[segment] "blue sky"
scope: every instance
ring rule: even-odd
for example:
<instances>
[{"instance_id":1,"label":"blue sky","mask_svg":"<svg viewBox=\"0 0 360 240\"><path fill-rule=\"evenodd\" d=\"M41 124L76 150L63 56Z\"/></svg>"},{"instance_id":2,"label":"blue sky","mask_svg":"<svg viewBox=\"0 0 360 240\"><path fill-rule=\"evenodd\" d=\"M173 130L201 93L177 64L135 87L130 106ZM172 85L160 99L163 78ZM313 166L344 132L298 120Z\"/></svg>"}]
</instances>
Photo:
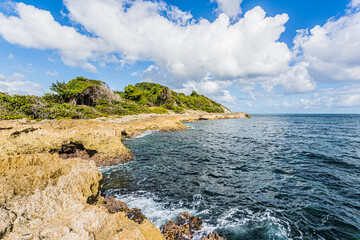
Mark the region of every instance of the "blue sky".
<instances>
[{"instance_id":1,"label":"blue sky","mask_svg":"<svg viewBox=\"0 0 360 240\"><path fill-rule=\"evenodd\" d=\"M78 76L106 81L113 90L122 90L126 85L144 81L151 81L166 85L176 90L187 93L195 90L220 102L234 111L245 111L251 113L360 113L360 0L315 0L199 0L195 1L175 0L160 1L120 0L55 0L51 1L40 0L36 1L0 1L0 91L15 94L45 94L53 81L68 81Z\"/></svg>"}]
</instances>

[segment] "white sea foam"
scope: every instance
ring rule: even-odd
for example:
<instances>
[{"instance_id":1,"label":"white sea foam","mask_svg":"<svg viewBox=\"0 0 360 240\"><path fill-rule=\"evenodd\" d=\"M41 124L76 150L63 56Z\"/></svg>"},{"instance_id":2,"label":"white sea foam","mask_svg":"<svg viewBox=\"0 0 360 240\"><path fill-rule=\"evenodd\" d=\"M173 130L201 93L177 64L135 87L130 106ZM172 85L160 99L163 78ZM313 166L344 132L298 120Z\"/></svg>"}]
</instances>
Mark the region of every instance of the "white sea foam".
<instances>
[{"instance_id":1,"label":"white sea foam","mask_svg":"<svg viewBox=\"0 0 360 240\"><path fill-rule=\"evenodd\" d=\"M141 138L142 138L156 132L159 132L159 130L147 130L149 131L145 131L145 132L138 136L134 137L134 139Z\"/></svg>"},{"instance_id":2,"label":"white sea foam","mask_svg":"<svg viewBox=\"0 0 360 240\"><path fill-rule=\"evenodd\" d=\"M266 227L266 234L269 236L276 236L280 239L288 239L290 240L289 236L291 229L288 221L281 220L273 216L272 212L269 209L264 212L254 212L248 209L232 208L221 215L217 220L217 225L205 225L203 231L210 232L220 229L227 231L233 232L235 234L246 234L249 226L257 226Z\"/></svg>"},{"instance_id":3,"label":"white sea foam","mask_svg":"<svg viewBox=\"0 0 360 240\"><path fill-rule=\"evenodd\" d=\"M105 173L106 171L106 173L118 170L119 166L123 167L131 163L132 162L127 162L125 163L121 163L114 165L106 166L98 167L98 170L103 173Z\"/></svg>"},{"instance_id":4,"label":"white sea foam","mask_svg":"<svg viewBox=\"0 0 360 240\"><path fill-rule=\"evenodd\" d=\"M217 217L216 223L210 223L203 219L204 221L201 231L195 233L193 239L195 240L199 240L206 236L212 232L220 231L232 232L236 235L245 235L248 230L254 225L257 226L266 227L266 234L269 236L275 236L279 239L287 239L292 240L289 236L291 231L289 222L281 219L276 218L270 210L266 210L265 212L254 212L248 209L232 208ZM160 201L156 195L145 191L140 191L135 193L118 195L120 194L109 193L114 196L119 200L127 203L130 208L140 208L143 212L157 228L160 228L169 221L175 219L182 212L187 211L193 216L204 216L211 214L211 208L200 211L198 206L202 204L204 200L200 194L194 196L192 208L186 208L181 201L170 206L163 201Z\"/></svg>"},{"instance_id":5,"label":"white sea foam","mask_svg":"<svg viewBox=\"0 0 360 240\"><path fill-rule=\"evenodd\" d=\"M130 194L121 194L123 195L115 194L114 195L117 199L126 203L130 208L134 208L134 207L142 209L145 216L149 218L152 223L158 228L159 228L165 224L169 221L174 219L182 212L187 211L191 214L196 213L191 209L183 207L180 201L176 206L170 207L166 207L164 203L155 200L157 199L155 195L150 193L140 191L142 192L138 192Z\"/></svg>"}]
</instances>

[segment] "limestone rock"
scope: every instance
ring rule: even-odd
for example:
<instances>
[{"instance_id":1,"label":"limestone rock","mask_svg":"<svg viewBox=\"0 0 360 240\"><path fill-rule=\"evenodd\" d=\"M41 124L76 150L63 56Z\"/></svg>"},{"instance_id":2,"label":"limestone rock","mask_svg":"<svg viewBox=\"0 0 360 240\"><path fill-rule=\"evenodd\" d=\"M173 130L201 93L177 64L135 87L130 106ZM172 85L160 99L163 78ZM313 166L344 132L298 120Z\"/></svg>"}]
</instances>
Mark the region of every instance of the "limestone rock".
<instances>
[{"instance_id":1,"label":"limestone rock","mask_svg":"<svg viewBox=\"0 0 360 240\"><path fill-rule=\"evenodd\" d=\"M203 240L224 240L223 238L218 235L218 233L210 233L207 237L202 239Z\"/></svg>"},{"instance_id":2,"label":"limestone rock","mask_svg":"<svg viewBox=\"0 0 360 240\"><path fill-rule=\"evenodd\" d=\"M14 121L0 121L0 238L9 239L127 239L148 239L160 240L165 238L138 209L128 209L127 206L113 199L103 200L100 192L102 176L96 166L106 166L129 161L134 157L131 151L123 145L122 140L136 136L148 130L173 131L188 129L182 122L191 122L199 120L225 119L249 117L246 113L211 114L200 112L191 112L186 114L176 115L164 115L146 114L113 119L83 120L56 120L30 121L26 119ZM164 234L167 239L191 239L193 233L199 230L202 223L201 219L192 217L187 213L183 213L176 221L169 222L163 229Z\"/></svg>"},{"instance_id":3,"label":"limestone rock","mask_svg":"<svg viewBox=\"0 0 360 240\"><path fill-rule=\"evenodd\" d=\"M111 196L105 196L103 200L103 203L108 211L112 214L119 212L129 213L129 209L126 203L120 201L115 199L115 197Z\"/></svg>"},{"instance_id":4,"label":"limestone rock","mask_svg":"<svg viewBox=\"0 0 360 240\"><path fill-rule=\"evenodd\" d=\"M170 221L163 227L162 232L166 239L169 240L191 240L196 232L201 230L202 222L201 218L191 216L188 212L181 212L174 222L174 220ZM218 233L210 233L208 236L203 238L202 240L225 240L219 236Z\"/></svg>"},{"instance_id":5,"label":"limestone rock","mask_svg":"<svg viewBox=\"0 0 360 240\"><path fill-rule=\"evenodd\" d=\"M105 196L103 203L108 211L113 214L114 213L121 212L125 213L128 218L140 224L144 222L146 218L142 213L141 209L135 208L129 209L126 203L120 201L111 196Z\"/></svg>"},{"instance_id":6,"label":"limestone rock","mask_svg":"<svg viewBox=\"0 0 360 240\"><path fill-rule=\"evenodd\" d=\"M200 218L191 216L188 212L184 212L180 213L176 220L176 225L189 225L189 228L191 232L199 231L201 229L202 223L202 219Z\"/></svg>"},{"instance_id":7,"label":"limestone rock","mask_svg":"<svg viewBox=\"0 0 360 240\"><path fill-rule=\"evenodd\" d=\"M177 217L176 221L173 220L167 223L163 228L162 232L166 239L169 240L183 240L192 239L193 235L195 232L200 230L202 225L202 221L200 218L189 216L191 215L187 212L183 212Z\"/></svg>"},{"instance_id":8,"label":"limestone rock","mask_svg":"<svg viewBox=\"0 0 360 240\"><path fill-rule=\"evenodd\" d=\"M188 114L171 115L142 114L133 116L125 116L121 118L113 119L83 120L43 120L39 122L18 120L12 121L0 121L0 157L6 157L24 154L43 153L58 153L63 159L74 158L81 158L87 160L93 160L99 166L108 166L129 161L134 157L131 151L121 142L126 138L131 138L139 135L148 130L173 131L185 130L188 128L181 122L191 122L199 120L228 119L250 117L245 113L231 113L225 114L197 112Z\"/></svg>"},{"instance_id":9,"label":"limestone rock","mask_svg":"<svg viewBox=\"0 0 360 240\"><path fill-rule=\"evenodd\" d=\"M162 232L166 239L167 240L183 240L192 239L192 234L190 230L188 225L176 225L174 220L173 220L169 222L163 227Z\"/></svg>"},{"instance_id":10,"label":"limestone rock","mask_svg":"<svg viewBox=\"0 0 360 240\"><path fill-rule=\"evenodd\" d=\"M128 218L125 213L121 212L110 214L103 204L100 194L102 175L98 170L94 162L76 158L63 160L57 154L45 154L21 155L13 157L0 158L0 236L7 240L20 239L148 239L163 239L161 232L146 219L140 224Z\"/></svg>"}]
</instances>

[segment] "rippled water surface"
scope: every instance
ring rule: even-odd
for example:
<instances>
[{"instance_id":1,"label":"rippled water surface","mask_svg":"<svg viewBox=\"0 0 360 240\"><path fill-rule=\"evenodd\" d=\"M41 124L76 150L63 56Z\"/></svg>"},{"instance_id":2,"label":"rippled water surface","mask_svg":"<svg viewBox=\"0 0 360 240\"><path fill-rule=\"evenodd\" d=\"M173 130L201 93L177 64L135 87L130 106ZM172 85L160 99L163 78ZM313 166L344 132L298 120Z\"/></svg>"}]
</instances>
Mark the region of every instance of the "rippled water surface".
<instances>
[{"instance_id":1,"label":"rippled water surface","mask_svg":"<svg viewBox=\"0 0 360 240\"><path fill-rule=\"evenodd\" d=\"M205 223L203 231L198 233L197 238L213 230L230 239L360 239L360 115L257 115L249 119L202 121L185 124L192 129L182 132L155 132L140 138L124 141L137 157L130 163L101 169L104 173L106 190L130 206L142 208L148 218L159 227L167 221L175 218L178 213L185 210L203 219Z\"/></svg>"}]
</instances>

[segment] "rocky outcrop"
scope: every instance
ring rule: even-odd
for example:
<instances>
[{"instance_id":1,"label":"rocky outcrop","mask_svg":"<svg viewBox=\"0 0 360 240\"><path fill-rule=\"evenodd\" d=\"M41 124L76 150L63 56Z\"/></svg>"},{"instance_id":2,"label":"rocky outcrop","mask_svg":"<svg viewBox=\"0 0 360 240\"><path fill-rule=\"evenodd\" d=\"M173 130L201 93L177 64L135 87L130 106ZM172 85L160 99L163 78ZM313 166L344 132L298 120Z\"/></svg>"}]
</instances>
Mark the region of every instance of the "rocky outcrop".
<instances>
[{"instance_id":1,"label":"rocky outcrop","mask_svg":"<svg viewBox=\"0 0 360 240\"><path fill-rule=\"evenodd\" d=\"M182 240L189 239L191 240L193 235L196 231L199 231L202 225L202 221L200 218L189 216L191 215L187 212L182 212L177 218L176 220L173 220L169 222L163 227L162 232L166 239L169 240Z\"/></svg>"},{"instance_id":2,"label":"rocky outcrop","mask_svg":"<svg viewBox=\"0 0 360 240\"><path fill-rule=\"evenodd\" d=\"M210 233L207 237L202 239L203 240L224 240L223 238L218 235L218 233Z\"/></svg>"},{"instance_id":3,"label":"rocky outcrop","mask_svg":"<svg viewBox=\"0 0 360 240\"><path fill-rule=\"evenodd\" d=\"M126 203L120 201L111 196L105 196L104 200L103 198L103 203L108 211L113 214L114 213L121 212L125 213L128 218L140 224L144 222L146 218L142 213L141 209L135 208L129 209Z\"/></svg>"},{"instance_id":4,"label":"rocky outcrop","mask_svg":"<svg viewBox=\"0 0 360 240\"><path fill-rule=\"evenodd\" d=\"M13 156L22 154L43 153L57 153L64 159L77 157L87 160L93 160L98 166L109 165L126 162L133 158L131 151L122 144L122 134L123 128L121 125L87 120L45 120L38 122L6 121L0 121L0 127L6 126L11 129L0 131L0 157Z\"/></svg>"},{"instance_id":5,"label":"rocky outcrop","mask_svg":"<svg viewBox=\"0 0 360 240\"><path fill-rule=\"evenodd\" d=\"M99 172L94 162L76 158L67 160L62 159L56 154L48 154L22 155L0 159L0 238L7 239L113 239L164 239L159 230L146 219L139 223L128 218L124 212L116 212L111 214L104 205L100 192L102 176Z\"/></svg>"},{"instance_id":6,"label":"rocky outcrop","mask_svg":"<svg viewBox=\"0 0 360 240\"><path fill-rule=\"evenodd\" d=\"M200 120L205 120L249 117L245 113L223 114L190 113L178 115L139 115L113 119L82 120L0 121L0 239L133 239L165 239L160 231L143 215L139 209L129 209L126 204L109 197L105 198L101 197L101 186L102 176L97 167L111 165L128 161L132 159L133 155L130 150L123 145L122 140L137 136L147 130L174 131L188 129L182 122L190 122ZM164 227L163 231L167 239L184 239L200 229L202 223L201 219L192 217L185 212L175 221L171 222ZM209 235L208 239L219 239L217 234Z\"/></svg>"},{"instance_id":7,"label":"rocky outcrop","mask_svg":"<svg viewBox=\"0 0 360 240\"><path fill-rule=\"evenodd\" d=\"M193 239L194 234L200 230L202 226L203 222L200 218L191 216L188 212L183 212L179 214L179 216L174 220L170 221L162 228L162 232L166 239L169 240L189 240ZM203 238L202 240L224 240L217 234L219 233L210 233L208 236Z\"/></svg>"},{"instance_id":8,"label":"rocky outcrop","mask_svg":"<svg viewBox=\"0 0 360 240\"><path fill-rule=\"evenodd\" d=\"M74 158L81 158L87 160L93 160L99 166L105 166L112 165L129 161L134 157L131 151L123 145L122 140L126 138L131 138L139 135L148 130L173 131L185 130L188 128L181 122L191 122L201 120L240 118L248 117L247 113L215 114L201 113L182 114L176 115L159 115L153 114L126 116L122 118L89 120L54 120L32 121L25 120L17 121L0 121L0 148L0 157L14 156L23 154L44 153L58 153L60 157L65 159Z\"/></svg>"}]
</instances>

